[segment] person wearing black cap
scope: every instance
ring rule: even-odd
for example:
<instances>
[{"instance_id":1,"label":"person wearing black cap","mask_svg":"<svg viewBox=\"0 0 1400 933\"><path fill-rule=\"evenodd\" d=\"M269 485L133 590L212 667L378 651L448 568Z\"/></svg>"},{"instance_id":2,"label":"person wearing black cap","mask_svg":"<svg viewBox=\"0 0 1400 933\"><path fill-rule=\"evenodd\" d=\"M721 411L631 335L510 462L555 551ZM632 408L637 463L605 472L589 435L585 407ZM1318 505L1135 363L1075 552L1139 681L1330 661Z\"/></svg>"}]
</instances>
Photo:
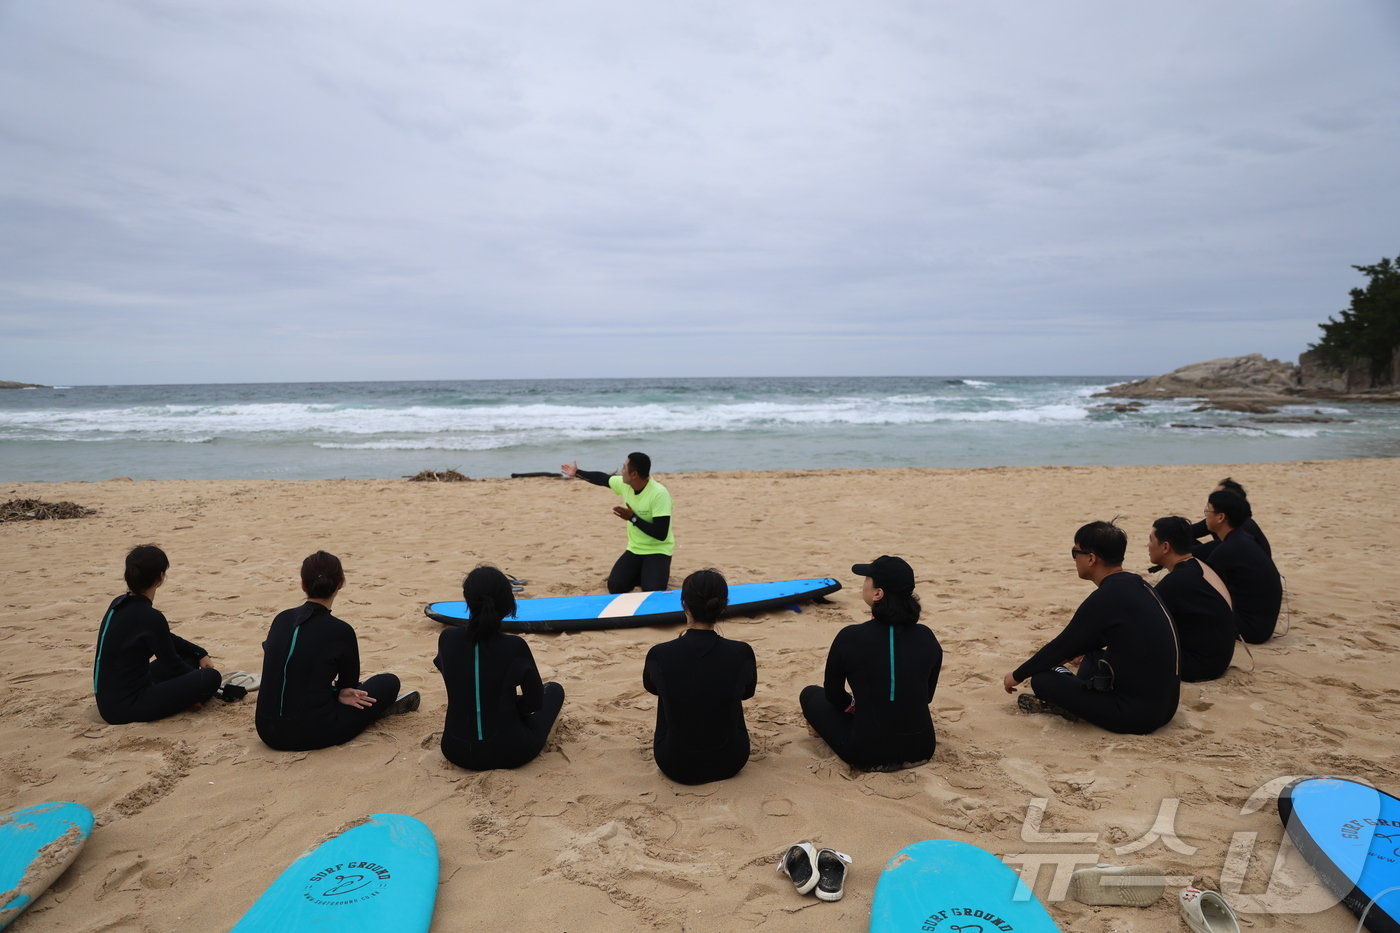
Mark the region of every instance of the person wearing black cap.
<instances>
[{"instance_id":1,"label":"person wearing black cap","mask_svg":"<svg viewBox=\"0 0 1400 933\"><path fill-rule=\"evenodd\" d=\"M1150 585L1137 574L1124 572L1122 565L1126 549L1126 534L1112 523L1099 521L1084 525L1076 532L1071 552L1078 576L1097 587L1083 602L1063 630L1022 665L1003 677L1005 691L1015 694L1018 684L1030 679L1033 694L1020 695L1017 706L1028 712L1046 712L1087 721L1115 733L1147 734L1168 723L1175 715L1180 696L1180 652L1175 624ZM1063 667L1067 659L1082 657L1077 676Z\"/></svg>"},{"instance_id":2,"label":"person wearing black cap","mask_svg":"<svg viewBox=\"0 0 1400 933\"><path fill-rule=\"evenodd\" d=\"M865 578L861 595L873 614L869 621L844 627L836 636L828 653L823 686L808 686L800 694L800 705L809 724L840 758L857 769L889 771L925 763L933 757L937 738L929 709L941 669L943 651L932 630L918 622L921 610L911 566L900 557L882 556L867 564L854 565L851 572Z\"/></svg>"}]
</instances>

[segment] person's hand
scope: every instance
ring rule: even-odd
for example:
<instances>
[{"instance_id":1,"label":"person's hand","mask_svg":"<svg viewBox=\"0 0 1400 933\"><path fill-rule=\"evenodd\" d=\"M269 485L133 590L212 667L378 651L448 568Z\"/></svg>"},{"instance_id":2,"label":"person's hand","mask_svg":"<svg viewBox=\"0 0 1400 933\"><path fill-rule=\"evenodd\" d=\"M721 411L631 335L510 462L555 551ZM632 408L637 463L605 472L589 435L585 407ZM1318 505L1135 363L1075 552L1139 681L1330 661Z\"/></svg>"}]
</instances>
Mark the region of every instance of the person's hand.
<instances>
[{"instance_id":1,"label":"person's hand","mask_svg":"<svg viewBox=\"0 0 1400 933\"><path fill-rule=\"evenodd\" d=\"M363 690L356 688L342 688L338 694L339 703L359 709L364 709L376 704L376 699Z\"/></svg>"},{"instance_id":2,"label":"person's hand","mask_svg":"<svg viewBox=\"0 0 1400 933\"><path fill-rule=\"evenodd\" d=\"M629 521L634 517L635 513L631 508L623 505L613 507L612 512L623 520Z\"/></svg>"},{"instance_id":3,"label":"person's hand","mask_svg":"<svg viewBox=\"0 0 1400 933\"><path fill-rule=\"evenodd\" d=\"M1008 693L1015 693L1020 681L1016 680L1014 676L1014 672L1009 672L1004 675L1003 682L1004 689Z\"/></svg>"},{"instance_id":4,"label":"person's hand","mask_svg":"<svg viewBox=\"0 0 1400 933\"><path fill-rule=\"evenodd\" d=\"M578 470L577 463L576 461L570 463L561 465L560 469L562 473L571 478L576 478Z\"/></svg>"},{"instance_id":5,"label":"person's hand","mask_svg":"<svg viewBox=\"0 0 1400 933\"><path fill-rule=\"evenodd\" d=\"M206 654L198 660L198 668L213 668L214 666L211 656Z\"/></svg>"}]
</instances>

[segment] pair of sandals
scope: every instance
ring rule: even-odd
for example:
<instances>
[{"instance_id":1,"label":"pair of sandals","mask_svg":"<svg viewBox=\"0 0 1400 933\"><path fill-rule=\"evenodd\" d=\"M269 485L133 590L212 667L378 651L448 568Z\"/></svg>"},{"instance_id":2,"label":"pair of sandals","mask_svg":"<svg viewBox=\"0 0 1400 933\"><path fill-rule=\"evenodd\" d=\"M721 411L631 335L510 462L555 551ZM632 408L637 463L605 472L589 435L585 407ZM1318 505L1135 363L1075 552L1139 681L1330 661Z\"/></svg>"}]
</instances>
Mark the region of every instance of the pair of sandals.
<instances>
[{"instance_id":1,"label":"pair of sandals","mask_svg":"<svg viewBox=\"0 0 1400 933\"><path fill-rule=\"evenodd\" d=\"M1146 907L1155 903L1165 891L1166 879L1161 870L1153 866L1113 866L1100 865L1075 871L1070 879L1069 895L1081 903L1093 906L1121 906ZM1189 929L1194 933L1240 933L1237 918L1232 908L1219 893L1190 886L1180 892L1178 898L1181 911Z\"/></svg>"},{"instance_id":2,"label":"pair of sandals","mask_svg":"<svg viewBox=\"0 0 1400 933\"><path fill-rule=\"evenodd\" d=\"M849 855L829 848L817 849L809 842L804 841L789 846L776 868L777 872L788 876L799 894L815 893L819 899L830 902L838 901L844 896L844 883L848 866L853 861Z\"/></svg>"}]
</instances>

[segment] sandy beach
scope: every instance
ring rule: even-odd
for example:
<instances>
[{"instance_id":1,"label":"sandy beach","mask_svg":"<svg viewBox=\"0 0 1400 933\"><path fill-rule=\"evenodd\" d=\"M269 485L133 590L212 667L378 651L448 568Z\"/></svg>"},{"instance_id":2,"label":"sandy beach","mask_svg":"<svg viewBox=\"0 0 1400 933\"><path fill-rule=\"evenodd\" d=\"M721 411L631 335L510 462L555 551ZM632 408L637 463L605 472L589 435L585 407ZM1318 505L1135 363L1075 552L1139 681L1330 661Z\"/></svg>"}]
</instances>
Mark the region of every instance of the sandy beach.
<instances>
[{"instance_id":1,"label":"sandy beach","mask_svg":"<svg viewBox=\"0 0 1400 933\"><path fill-rule=\"evenodd\" d=\"M917 839L952 838L1043 863L1033 887L1064 931L1143 933L1182 930L1173 887L1148 909L1082 906L1062 893L1069 869L1096 862L1160 865L1168 874L1232 893L1245 929L1350 933L1356 918L1327 898L1291 849L1275 871L1282 831L1269 783L1293 774L1338 774L1400 791L1400 737L1391 723L1398 698L1391 653L1400 649L1400 591L1391 544L1400 526L1400 459L1190 467L1064 467L657 475L676 499L675 586L689 570L715 566L733 583L831 575L845 586L825 604L723 621L721 633L752 643L760 667L757 695L745 705L754 756L736 779L690 789L668 782L650 761L655 699L640 686L645 651L677 630L639 629L529 637L542 673L568 691L556 737L538 760L514 772L467 773L445 762L437 748L447 696L432 664L439 627L421 612L428 601L459 598L462 575L482 561L529 580L526 597L599 593L625 538L608 493L580 482L538 478L427 485L402 481L6 483L0 497L70 500L97 510L90 518L0 524L0 737L7 754L0 785L4 810L51 800L79 800L98 814L97 829L76 863L11 929L17 932L227 930L292 859L342 824L379 811L412 813L433 828L442 853L435 930L865 931L876 879L887 857ZM1160 515L1199 516L1206 493L1227 473L1244 483L1286 580L1285 635L1237 656L1224 679L1185 686L1176 720L1151 736L1117 736L1052 717L1020 714L1000 679L1060 629L1091 586L1076 578L1068 552L1075 527L1116 516L1129 535L1128 570L1145 571L1145 534ZM335 612L356 627L365 674L391 670L424 694L420 712L385 719L345 746L309 753L275 753L256 738L251 699L136 726L103 724L90 697L93 640L105 605L121 591L121 558L136 543L159 543L173 563L156 603L177 633L209 649L220 669L261 669L261 641L274 614L299 603L298 563L318 547L340 555L349 579ZM850 564L896 553L914 565L925 617L947 652L933 711L940 742L932 764L895 774L854 773L805 730L796 695L819 678L829 642L842 625L867 618ZM842 902L800 897L773 866L786 845L806 839L854 857Z\"/></svg>"}]
</instances>

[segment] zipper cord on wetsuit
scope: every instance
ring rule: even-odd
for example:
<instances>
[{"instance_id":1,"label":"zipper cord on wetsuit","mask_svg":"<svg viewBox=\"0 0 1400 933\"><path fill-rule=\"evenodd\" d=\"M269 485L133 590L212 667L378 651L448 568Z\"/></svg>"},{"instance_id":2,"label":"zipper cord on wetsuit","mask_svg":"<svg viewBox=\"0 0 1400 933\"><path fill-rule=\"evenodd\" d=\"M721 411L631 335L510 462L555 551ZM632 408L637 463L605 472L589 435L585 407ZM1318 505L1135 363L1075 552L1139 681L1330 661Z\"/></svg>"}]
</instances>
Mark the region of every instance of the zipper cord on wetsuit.
<instances>
[{"instance_id":1,"label":"zipper cord on wetsuit","mask_svg":"<svg viewBox=\"0 0 1400 933\"><path fill-rule=\"evenodd\" d=\"M1400 886L1391 886L1370 898L1364 909L1360 913L1355 933L1361 933L1367 916L1382 896L1398 890L1400 890Z\"/></svg>"},{"instance_id":2,"label":"zipper cord on wetsuit","mask_svg":"<svg viewBox=\"0 0 1400 933\"><path fill-rule=\"evenodd\" d=\"M279 700L279 710L278 715L282 717L284 708L285 696L285 692L287 684L287 672L295 647L299 633L300 625L294 626L292 639L284 665L283 678Z\"/></svg>"},{"instance_id":3,"label":"zipper cord on wetsuit","mask_svg":"<svg viewBox=\"0 0 1400 933\"><path fill-rule=\"evenodd\" d=\"M889 650L890 672L890 686L889 699L892 703L895 699L896 676L895 671L894 639L893 626L889 626Z\"/></svg>"},{"instance_id":4,"label":"zipper cord on wetsuit","mask_svg":"<svg viewBox=\"0 0 1400 933\"><path fill-rule=\"evenodd\" d=\"M100 627L99 638L97 648L97 655L94 667L93 684L93 692L95 695L98 691L98 684L102 651L109 624L115 611L116 605L109 609Z\"/></svg>"},{"instance_id":5,"label":"zipper cord on wetsuit","mask_svg":"<svg viewBox=\"0 0 1400 933\"><path fill-rule=\"evenodd\" d=\"M1173 636L1173 640L1176 651L1176 658L1175 673L1180 678L1181 658L1181 649L1175 620L1156 591L1155 587L1139 576L1137 578L1152 596L1163 612L1165 617L1169 624L1169 628Z\"/></svg>"},{"instance_id":6,"label":"zipper cord on wetsuit","mask_svg":"<svg viewBox=\"0 0 1400 933\"><path fill-rule=\"evenodd\" d=\"M484 735L482 721L480 685L479 643L475 643L474 648L474 681L475 705L477 728L477 737L478 741L484 740Z\"/></svg>"}]
</instances>

